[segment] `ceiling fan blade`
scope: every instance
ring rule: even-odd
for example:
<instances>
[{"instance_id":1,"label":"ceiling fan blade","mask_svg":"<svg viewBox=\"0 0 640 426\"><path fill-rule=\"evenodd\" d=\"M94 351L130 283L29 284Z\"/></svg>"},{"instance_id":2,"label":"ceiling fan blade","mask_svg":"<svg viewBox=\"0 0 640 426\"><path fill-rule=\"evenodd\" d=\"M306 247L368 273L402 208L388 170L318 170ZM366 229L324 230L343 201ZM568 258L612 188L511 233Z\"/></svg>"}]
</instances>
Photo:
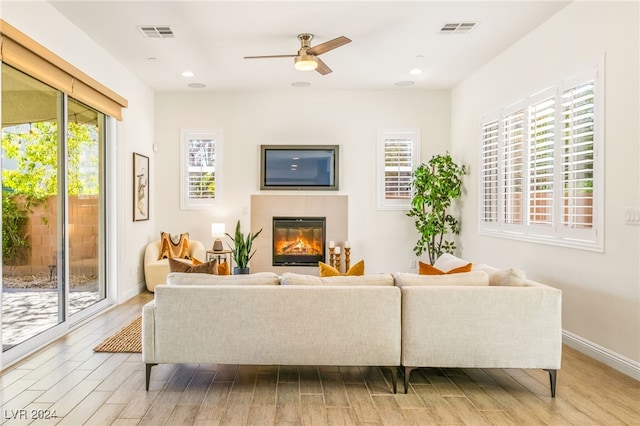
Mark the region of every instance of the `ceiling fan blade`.
<instances>
[{"instance_id":1,"label":"ceiling fan blade","mask_svg":"<svg viewBox=\"0 0 640 426\"><path fill-rule=\"evenodd\" d=\"M256 56L245 56L244 59L251 59L270 58L287 58L299 56L297 54L293 54L291 55L276 55Z\"/></svg>"},{"instance_id":2,"label":"ceiling fan blade","mask_svg":"<svg viewBox=\"0 0 640 426\"><path fill-rule=\"evenodd\" d=\"M345 36L342 36L318 45L314 46L307 50L307 54L319 55L339 47L351 42L351 40Z\"/></svg>"},{"instance_id":3,"label":"ceiling fan blade","mask_svg":"<svg viewBox=\"0 0 640 426\"><path fill-rule=\"evenodd\" d=\"M316 71L321 74L325 75L332 72L332 71L320 58L316 57L318 67L317 65Z\"/></svg>"}]
</instances>

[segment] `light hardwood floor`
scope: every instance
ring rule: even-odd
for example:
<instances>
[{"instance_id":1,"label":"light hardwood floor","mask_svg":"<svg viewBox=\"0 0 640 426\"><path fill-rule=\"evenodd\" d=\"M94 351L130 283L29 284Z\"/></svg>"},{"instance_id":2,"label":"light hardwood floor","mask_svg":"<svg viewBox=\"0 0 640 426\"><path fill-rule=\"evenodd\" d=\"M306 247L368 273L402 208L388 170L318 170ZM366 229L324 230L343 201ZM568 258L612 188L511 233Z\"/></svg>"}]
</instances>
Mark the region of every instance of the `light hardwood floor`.
<instances>
[{"instance_id":1,"label":"light hardwood floor","mask_svg":"<svg viewBox=\"0 0 640 426\"><path fill-rule=\"evenodd\" d=\"M225 365L159 365L153 369L150 392L144 391L144 369L140 354L93 353L92 348L140 314L141 306L153 296L145 293L109 311L0 374L3 424L118 425L324 425L328 424L383 425L477 424L514 425L640 425L640 383L567 347L563 351L563 365L558 375L557 398L550 398L547 373L540 370L435 369L425 368L412 373L409 393L391 394L390 373L377 368L293 367L268 367ZM32 419L33 415L45 414L56 413L55 419Z\"/></svg>"}]
</instances>

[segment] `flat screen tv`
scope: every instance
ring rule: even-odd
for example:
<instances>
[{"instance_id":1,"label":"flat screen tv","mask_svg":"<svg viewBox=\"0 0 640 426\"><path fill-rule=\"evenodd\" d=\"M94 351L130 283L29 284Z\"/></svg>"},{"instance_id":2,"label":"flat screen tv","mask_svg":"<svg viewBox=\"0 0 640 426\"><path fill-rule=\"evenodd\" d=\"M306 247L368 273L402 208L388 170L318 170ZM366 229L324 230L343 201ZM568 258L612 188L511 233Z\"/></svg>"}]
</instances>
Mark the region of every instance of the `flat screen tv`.
<instances>
[{"instance_id":1,"label":"flat screen tv","mask_svg":"<svg viewBox=\"0 0 640 426\"><path fill-rule=\"evenodd\" d=\"M261 145L260 189L265 190L338 190L339 145Z\"/></svg>"}]
</instances>

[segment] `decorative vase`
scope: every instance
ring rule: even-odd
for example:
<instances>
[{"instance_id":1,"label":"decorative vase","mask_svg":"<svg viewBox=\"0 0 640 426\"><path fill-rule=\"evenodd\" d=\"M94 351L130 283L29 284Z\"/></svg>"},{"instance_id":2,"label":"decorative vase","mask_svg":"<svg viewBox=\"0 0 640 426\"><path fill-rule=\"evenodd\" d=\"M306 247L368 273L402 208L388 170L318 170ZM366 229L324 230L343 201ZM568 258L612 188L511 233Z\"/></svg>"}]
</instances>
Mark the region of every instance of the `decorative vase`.
<instances>
[{"instance_id":1,"label":"decorative vase","mask_svg":"<svg viewBox=\"0 0 640 426\"><path fill-rule=\"evenodd\" d=\"M233 270L234 275L247 274L249 274L249 267L243 268L238 267L234 267Z\"/></svg>"}]
</instances>

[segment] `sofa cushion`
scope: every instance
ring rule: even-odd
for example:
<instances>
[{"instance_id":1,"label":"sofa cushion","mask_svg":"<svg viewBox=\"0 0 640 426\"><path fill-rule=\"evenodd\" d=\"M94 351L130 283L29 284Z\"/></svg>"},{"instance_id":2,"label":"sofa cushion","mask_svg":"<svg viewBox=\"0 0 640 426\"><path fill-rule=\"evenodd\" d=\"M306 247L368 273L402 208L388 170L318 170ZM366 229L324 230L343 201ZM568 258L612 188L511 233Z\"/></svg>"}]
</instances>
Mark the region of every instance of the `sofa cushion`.
<instances>
[{"instance_id":1,"label":"sofa cushion","mask_svg":"<svg viewBox=\"0 0 640 426\"><path fill-rule=\"evenodd\" d=\"M469 272L472 270L472 263L470 263L445 271L437 268L429 264L419 261L419 275L439 275L460 273Z\"/></svg>"},{"instance_id":2,"label":"sofa cushion","mask_svg":"<svg viewBox=\"0 0 640 426\"><path fill-rule=\"evenodd\" d=\"M282 274L281 281L281 285L334 286L346 285L351 286L394 286L394 281L393 276L389 274L374 274L355 276L347 276L343 275L330 277L320 277L309 275L286 272Z\"/></svg>"},{"instance_id":3,"label":"sofa cushion","mask_svg":"<svg viewBox=\"0 0 640 426\"><path fill-rule=\"evenodd\" d=\"M319 277L328 277L345 275L346 276L359 276L364 275L365 266L363 259L353 265L343 274L337 269L329 265L319 261Z\"/></svg>"},{"instance_id":4,"label":"sofa cushion","mask_svg":"<svg viewBox=\"0 0 640 426\"><path fill-rule=\"evenodd\" d=\"M219 275L214 275L199 273L194 273L172 272L167 277L167 284L170 285L280 285L280 280L277 274L270 272L263 272L252 274L230 275L223 276Z\"/></svg>"},{"instance_id":5,"label":"sofa cushion","mask_svg":"<svg viewBox=\"0 0 640 426\"><path fill-rule=\"evenodd\" d=\"M524 271L519 269L513 268L500 269L484 264L473 264L473 270L479 270L487 272L489 279L489 285L496 286L526 286L526 275Z\"/></svg>"},{"instance_id":6,"label":"sofa cushion","mask_svg":"<svg viewBox=\"0 0 640 426\"><path fill-rule=\"evenodd\" d=\"M199 261L194 258L193 262L191 265L184 261L173 258L168 258L170 272L198 273L212 274L217 275L218 271L216 259L208 262L203 262Z\"/></svg>"},{"instance_id":7,"label":"sofa cushion","mask_svg":"<svg viewBox=\"0 0 640 426\"><path fill-rule=\"evenodd\" d=\"M412 273L405 273L401 272L394 275L396 285L400 287L407 286L489 286L489 275L484 271L472 271L463 273L436 275L423 275Z\"/></svg>"},{"instance_id":8,"label":"sofa cushion","mask_svg":"<svg viewBox=\"0 0 640 426\"><path fill-rule=\"evenodd\" d=\"M189 258L189 233L184 233L173 237L170 233L161 232L161 247L159 259L170 258Z\"/></svg>"}]
</instances>

